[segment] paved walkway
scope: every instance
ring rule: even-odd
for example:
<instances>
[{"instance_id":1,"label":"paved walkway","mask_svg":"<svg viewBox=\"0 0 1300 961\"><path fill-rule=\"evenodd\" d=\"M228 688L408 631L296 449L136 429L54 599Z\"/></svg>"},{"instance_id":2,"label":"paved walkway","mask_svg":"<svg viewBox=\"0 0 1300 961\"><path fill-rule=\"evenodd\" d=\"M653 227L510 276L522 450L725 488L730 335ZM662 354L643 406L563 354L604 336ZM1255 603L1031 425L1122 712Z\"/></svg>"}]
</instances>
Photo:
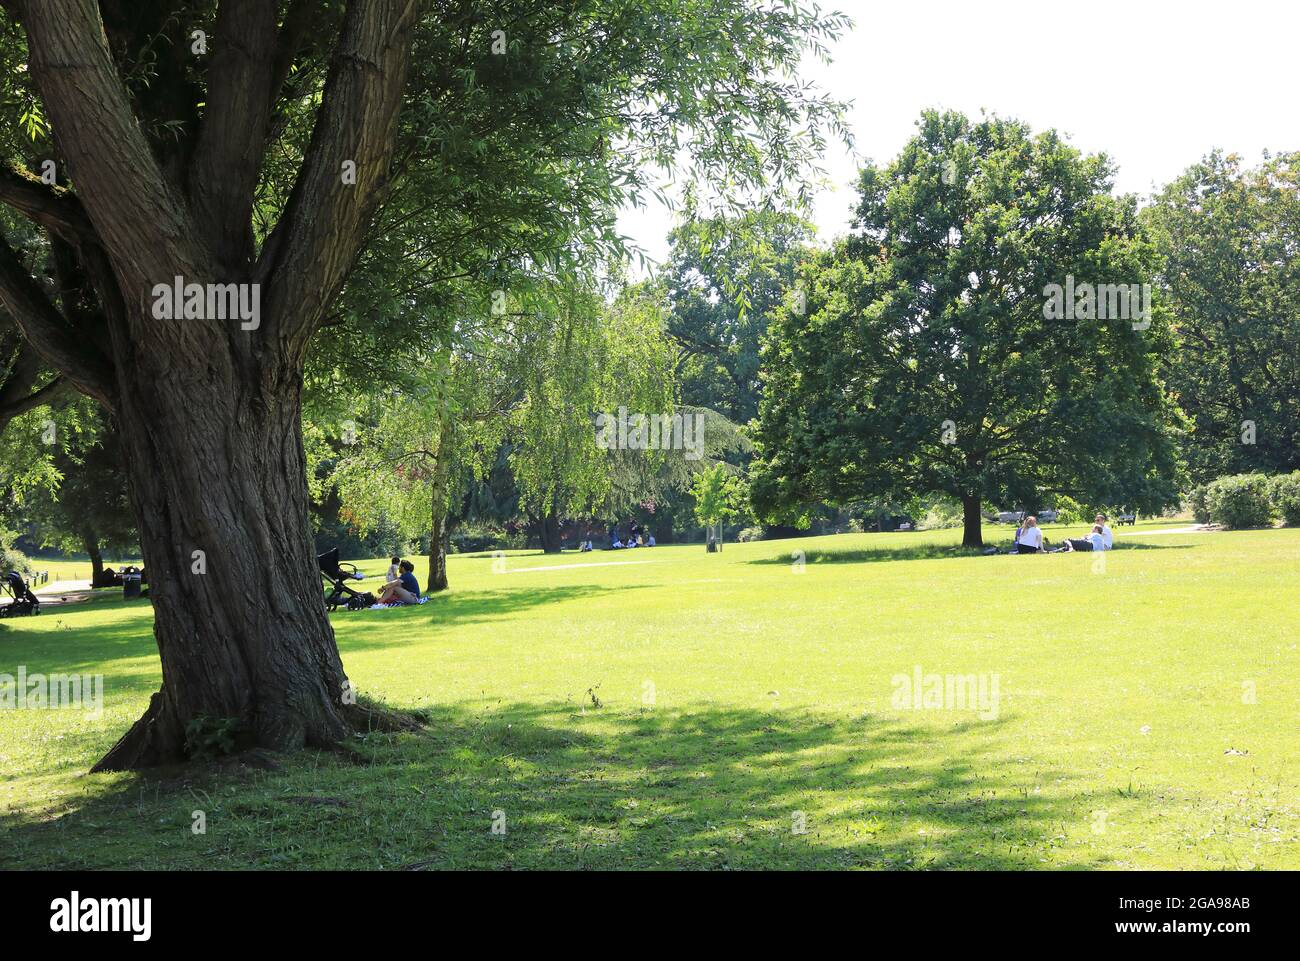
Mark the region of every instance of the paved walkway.
<instances>
[{"instance_id":1,"label":"paved walkway","mask_svg":"<svg viewBox=\"0 0 1300 961\"><path fill-rule=\"evenodd\" d=\"M91 581L87 580L74 580L56 581L34 587L33 591L39 598L43 607L82 602L92 597Z\"/></svg>"},{"instance_id":2,"label":"paved walkway","mask_svg":"<svg viewBox=\"0 0 1300 961\"><path fill-rule=\"evenodd\" d=\"M75 580L54 581L31 588L37 595L67 593L77 591L88 591L92 589L89 579Z\"/></svg>"}]
</instances>

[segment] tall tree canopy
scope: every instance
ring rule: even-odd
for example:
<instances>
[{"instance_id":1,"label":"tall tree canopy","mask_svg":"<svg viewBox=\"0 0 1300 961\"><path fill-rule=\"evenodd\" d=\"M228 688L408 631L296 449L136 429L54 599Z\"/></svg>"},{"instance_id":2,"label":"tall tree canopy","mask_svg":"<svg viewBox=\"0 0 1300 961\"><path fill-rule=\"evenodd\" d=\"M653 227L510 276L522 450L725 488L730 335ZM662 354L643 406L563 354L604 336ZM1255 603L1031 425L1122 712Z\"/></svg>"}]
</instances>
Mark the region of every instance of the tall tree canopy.
<instances>
[{"instance_id":1,"label":"tall tree canopy","mask_svg":"<svg viewBox=\"0 0 1300 961\"><path fill-rule=\"evenodd\" d=\"M406 181L430 177L447 188L425 190L406 215L434 217L466 193L462 175L485 197L513 176L573 178L565 152L581 139L587 179L567 179L575 205L609 208L651 186L654 167L685 166L690 174L750 194L800 171L838 122L839 106L790 78L802 55L845 23L797 3L750 0L496 0L279 0L0 0L0 67L4 102L22 105L27 124L3 132L0 200L41 229L42 244L27 248L0 241L0 303L51 370L118 416L143 555L150 573L163 684L144 716L98 765L107 770L185 758L188 731L202 717L234 720L240 746L282 749L335 744L358 726L397 722L355 702L324 610L309 535L301 408L305 364L316 331L338 323L336 307L354 266L383 237L372 228ZM450 264L427 251L432 270L470 273L455 247ZM259 604L231 603L251 585L276 585ZM471 216L460 228L491 236L498 226ZM168 298L182 284L186 310Z\"/></svg>"},{"instance_id":2,"label":"tall tree canopy","mask_svg":"<svg viewBox=\"0 0 1300 961\"><path fill-rule=\"evenodd\" d=\"M734 423L745 424L757 417L761 392L759 353L769 317L794 284L796 266L810 255L811 226L793 214L762 209L737 215L686 220L670 234L670 258L659 279L671 304L670 331L680 348L677 367L684 404L712 409Z\"/></svg>"},{"instance_id":3,"label":"tall tree canopy","mask_svg":"<svg viewBox=\"0 0 1300 961\"><path fill-rule=\"evenodd\" d=\"M1141 284L1151 278L1149 245L1139 236L1134 199L1111 196L1111 166L1103 156L1083 156L1051 132L1035 135L1015 121L927 112L900 157L887 167L868 166L862 171L855 233L803 274L807 314L788 301L777 313L764 355L766 381L751 491L758 511L774 518L797 516L817 502L840 504L878 494L944 492L963 499L965 546L980 546L983 501L1031 505L1052 493L1149 509L1175 498L1171 407L1154 369L1170 338L1158 309L1145 330L1129 319L1101 319L1085 308L1057 317L1049 293L1053 285Z\"/></svg>"},{"instance_id":4,"label":"tall tree canopy","mask_svg":"<svg viewBox=\"0 0 1300 961\"><path fill-rule=\"evenodd\" d=\"M1192 167L1160 193L1144 213L1162 254L1161 280L1170 309L1177 345L1162 365L1172 389L1192 422L1184 449L1192 477L1201 482L1225 474L1253 471L1279 472L1300 469L1300 153L1267 158L1256 168L1245 168L1240 157L1216 152Z\"/></svg>"}]
</instances>

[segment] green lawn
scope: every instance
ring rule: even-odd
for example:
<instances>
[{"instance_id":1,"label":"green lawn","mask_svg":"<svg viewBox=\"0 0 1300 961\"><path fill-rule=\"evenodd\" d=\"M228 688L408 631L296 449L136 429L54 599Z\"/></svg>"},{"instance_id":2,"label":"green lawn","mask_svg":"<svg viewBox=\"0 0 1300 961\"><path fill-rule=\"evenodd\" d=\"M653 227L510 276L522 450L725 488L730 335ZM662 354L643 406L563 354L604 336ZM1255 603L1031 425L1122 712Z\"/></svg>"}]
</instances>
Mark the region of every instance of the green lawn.
<instances>
[{"instance_id":1,"label":"green lawn","mask_svg":"<svg viewBox=\"0 0 1300 961\"><path fill-rule=\"evenodd\" d=\"M32 569L37 572L48 572L49 576L47 584L62 581L89 580L92 573L92 565L88 559L70 559L30 558L29 561ZM103 565L119 570L130 563L141 567L141 561L137 560L105 560ZM45 585L35 584L34 587L38 594L44 589Z\"/></svg>"},{"instance_id":2,"label":"green lawn","mask_svg":"<svg viewBox=\"0 0 1300 961\"><path fill-rule=\"evenodd\" d=\"M348 675L364 695L428 713L426 733L358 739L367 766L312 752L287 760L278 771L211 769L148 776L83 774L143 709L159 678L148 604L106 597L0 625L0 671L103 673L106 707L98 720L74 710L0 710L0 865L40 867L590 868L1300 868L1300 610L1300 530L1151 535L1153 524L1121 536L1100 570L1093 556L977 557L954 551L958 533L862 535L737 544L711 556L699 546L555 557L513 552L499 574L490 555L451 557L452 592L421 607L334 615ZM893 705L894 677L923 674L998 676L997 710ZM206 811L206 834L190 831L195 810ZM506 834L492 834L493 811L504 812ZM805 552L800 573L790 552Z\"/></svg>"}]
</instances>

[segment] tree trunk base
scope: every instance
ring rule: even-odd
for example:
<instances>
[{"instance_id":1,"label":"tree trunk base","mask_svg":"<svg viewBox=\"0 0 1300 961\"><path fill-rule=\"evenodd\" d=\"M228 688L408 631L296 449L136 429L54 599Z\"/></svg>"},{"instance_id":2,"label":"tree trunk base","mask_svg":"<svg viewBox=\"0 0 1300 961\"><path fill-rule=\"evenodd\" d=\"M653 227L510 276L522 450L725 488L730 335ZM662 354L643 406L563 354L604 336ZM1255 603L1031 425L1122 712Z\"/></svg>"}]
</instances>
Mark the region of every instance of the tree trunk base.
<instances>
[{"instance_id":1,"label":"tree trunk base","mask_svg":"<svg viewBox=\"0 0 1300 961\"><path fill-rule=\"evenodd\" d=\"M329 724L305 727L305 735L299 743L288 743L276 738L259 738L255 733L238 736L235 751L226 757L261 767L276 767L271 755L308 747L347 752L346 738L353 734L416 732L425 727L424 721L415 714L388 708L372 702L339 705L334 719ZM137 770L168 765L184 764L193 760L184 725L173 723L161 691L153 695L147 710L105 756L91 768L91 773Z\"/></svg>"}]
</instances>

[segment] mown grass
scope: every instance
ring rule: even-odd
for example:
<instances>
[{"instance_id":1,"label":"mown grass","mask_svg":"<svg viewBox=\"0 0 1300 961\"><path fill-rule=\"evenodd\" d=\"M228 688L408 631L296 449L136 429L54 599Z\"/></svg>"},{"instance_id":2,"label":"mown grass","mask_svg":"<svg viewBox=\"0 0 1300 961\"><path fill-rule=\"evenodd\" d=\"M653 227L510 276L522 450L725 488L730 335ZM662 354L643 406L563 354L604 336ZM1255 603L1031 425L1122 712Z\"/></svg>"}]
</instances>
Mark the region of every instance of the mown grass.
<instances>
[{"instance_id":1,"label":"mown grass","mask_svg":"<svg viewBox=\"0 0 1300 961\"><path fill-rule=\"evenodd\" d=\"M425 733L358 738L364 766L314 752L287 759L277 771L219 767L141 775L83 773L143 709L159 678L148 604L108 597L0 625L0 671L103 673L106 693L102 718L71 710L0 711L0 865L13 867L290 868L1300 868L1300 671L1297 662L1300 530L1153 535L1154 524L1123 535L1107 556L979 557L956 550L957 532L845 536L729 545L717 556L696 546L557 557L511 552L499 574L490 554L450 558L451 592L419 608L336 614L334 620L348 673L362 694L427 713ZM999 676L996 717L965 709L912 709L891 704L894 677L923 673ZM193 812L206 812L206 834L192 833Z\"/></svg>"}]
</instances>

